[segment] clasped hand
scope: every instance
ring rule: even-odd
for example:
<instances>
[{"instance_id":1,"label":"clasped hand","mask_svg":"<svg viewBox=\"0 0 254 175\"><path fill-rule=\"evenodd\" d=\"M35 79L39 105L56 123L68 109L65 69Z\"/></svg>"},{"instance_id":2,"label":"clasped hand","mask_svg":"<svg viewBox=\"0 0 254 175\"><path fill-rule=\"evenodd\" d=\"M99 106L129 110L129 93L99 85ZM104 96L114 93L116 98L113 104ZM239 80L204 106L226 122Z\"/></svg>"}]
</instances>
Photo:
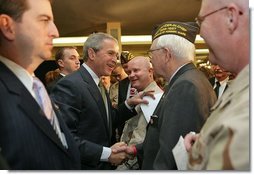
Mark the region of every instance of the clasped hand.
<instances>
[{"instance_id":1,"label":"clasped hand","mask_svg":"<svg viewBox=\"0 0 254 175\"><path fill-rule=\"evenodd\" d=\"M133 159L134 157L133 158L133 153L131 147L127 146L128 145L124 142L119 142L117 143L112 146L111 145L111 150L112 150L111 154L109 158L109 161L111 164L116 166L121 164L129 160L129 159Z\"/></svg>"}]
</instances>

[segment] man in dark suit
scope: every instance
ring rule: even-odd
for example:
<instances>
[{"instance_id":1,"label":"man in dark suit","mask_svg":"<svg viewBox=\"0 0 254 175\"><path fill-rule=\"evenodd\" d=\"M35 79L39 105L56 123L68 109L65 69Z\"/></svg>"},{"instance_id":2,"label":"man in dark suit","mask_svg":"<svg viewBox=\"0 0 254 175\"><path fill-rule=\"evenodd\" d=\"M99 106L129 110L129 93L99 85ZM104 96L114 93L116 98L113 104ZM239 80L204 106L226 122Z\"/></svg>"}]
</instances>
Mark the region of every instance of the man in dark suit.
<instances>
[{"instance_id":1,"label":"man in dark suit","mask_svg":"<svg viewBox=\"0 0 254 175\"><path fill-rule=\"evenodd\" d=\"M214 74L214 77L210 78L209 80L215 91L217 97L220 98L224 92L228 87L229 79L229 72L225 70L218 65L212 65L212 69Z\"/></svg>"},{"instance_id":2,"label":"man in dark suit","mask_svg":"<svg viewBox=\"0 0 254 175\"><path fill-rule=\"evenodd\" d=\"M44 96L39 96L35 93L39 90L32 87L35 85L34 76L34 70L45 60L51 57L52 46L53 38L60 36L53 21L53 17L50 0L21 0L14 1L4 0L0 0L0 41L1 45L0 50L0 94L1 98L0 103L0 139L1 153L9 165L9 169L38 170L49 170L80 169L80 163L78 147L61 117L59 111L53 111L54 106L49 99L44 86L40 86L40 92L44 92ZM36 85L43 85L37 78ZM47 103L43 102L47 99Z\"/></svg>"},{"instance_id":3,"label":"man in dark suit","mask_svg":"<svg viewBox=\"0 0 254 175\"><path fill-rule=\"evenodd\" d=\"M59 106L60 110L65 114L65 120L74 137L79 147L81 154L82 169L111 169L111 164L117 165L123 162L127 155L123 152L114 152L114 149L117 149L126 144L122 143L117 143L111 146L112 128L113 128L136 114L136 112L132 110L131 106L135 105L141 102L146 102L139 97L137 98L132 98L119 105L117 110L112 109L112 106L107 93L105 95L105 89L98 88L100 76L109 76L116 65L119 49L117 40L110 35L103 33L94 33L89 36L84 45L84 62L80 68L80 69L60 80L53 89L51 95L52 97Z\"/></svg>"},{"instance_id":4,"label":"man in dark suit","mask_svg":"<svg viewBox=\"0 0 254 175\"><path fill-rule=\"evenodd\" d=\"M59 75L53 81L48 84L47 85L47 89L49 93L50 93L55 84L62 78L67 75L79 69L80 67L80 63L79 59L80 57L76 47L62 47L56 51L55 58L55 60L58 66L59 71Z\"/></svg>"},{"instance_id":5,"label":"man in dark suit","mask_svg":"<svg viewBox=\"0 0 254 175\"><path fill-rule=\"evenodd\" d=\"M137 149L138 156L143 158L142 169L173 170L177 169L174 157L172 151L178 140L181 135L184 136L191 131L197 132L199 131L209 115L210 109L216 101L216 96L209 82L202 72L198 71L193 63L195 51L194 42L199 28L194 23L172 22L167 22L160 25L153 34L153 40L149 54L156 74L163 76L168 82L168 84L165 88L165 92L149 122L145 139L143 144L133 147L132 152L135 153Z\"/></svg>"}]
</instances>

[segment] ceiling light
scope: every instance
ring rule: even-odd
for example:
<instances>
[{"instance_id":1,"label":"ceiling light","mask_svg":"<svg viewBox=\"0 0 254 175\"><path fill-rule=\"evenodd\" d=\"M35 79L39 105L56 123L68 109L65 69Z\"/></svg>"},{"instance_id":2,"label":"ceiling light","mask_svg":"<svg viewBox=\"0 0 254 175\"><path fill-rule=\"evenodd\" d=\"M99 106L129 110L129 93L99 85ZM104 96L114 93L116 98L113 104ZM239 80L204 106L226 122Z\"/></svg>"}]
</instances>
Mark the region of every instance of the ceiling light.
<instances>
[{"instance_id":1,"label":"ceiling light","mask_svg":"<svg viewBox=\"0 0 254 175\"><path fill-rule=\"evenodd\" d=\"M53 39L53 44L55 47L66 46L83 46L85 41L86 41L87 37L59 37L61 38L57 38ZM132 35L128 36L121 36L121 41L122 45L130 45L147 44L151 44L152 42L152 36L150 35ZM204 43L204 41L202 37L199 36L201 35L197 35L195 42L196 43Z\"/></svg>"}]
</instances>

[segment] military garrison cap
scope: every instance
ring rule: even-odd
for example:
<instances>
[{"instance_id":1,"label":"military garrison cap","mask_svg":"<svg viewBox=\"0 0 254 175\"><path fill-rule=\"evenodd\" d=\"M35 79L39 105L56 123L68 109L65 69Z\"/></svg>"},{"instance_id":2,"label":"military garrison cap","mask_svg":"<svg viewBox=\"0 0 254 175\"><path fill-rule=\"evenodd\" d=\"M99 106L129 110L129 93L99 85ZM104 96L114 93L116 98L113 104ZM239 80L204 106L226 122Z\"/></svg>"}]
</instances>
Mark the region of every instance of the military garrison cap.
<instances>
[{"instance_id":1,"label":"military garrison cap","mask_svg":"<svg viewBox=\"0 0 254 175\"><path fill-rule=\"evenodd\" d=\"M128 51L122 51L121 54L120 58L121 64L125 64L129 62L130 60L134 58L134 57L135 56Z\"/></svg>"},{"instance_id":2,"label":"military garrison cap","mask_svg":"<svg viewBox=\"0 0 254 175\"><path fill-rule=\"evenodd\" d=\"M172 35L177 35L186 39L193 43L195 42L196 35L198 34L199 30L199 29L198 25L194 22L183 22L169 21L171 22L167 22L163 23L157 27L155 29L152 33L152 40L154 40L159 37L163 35L174 34Z\"/></svg>"}]
</instances>

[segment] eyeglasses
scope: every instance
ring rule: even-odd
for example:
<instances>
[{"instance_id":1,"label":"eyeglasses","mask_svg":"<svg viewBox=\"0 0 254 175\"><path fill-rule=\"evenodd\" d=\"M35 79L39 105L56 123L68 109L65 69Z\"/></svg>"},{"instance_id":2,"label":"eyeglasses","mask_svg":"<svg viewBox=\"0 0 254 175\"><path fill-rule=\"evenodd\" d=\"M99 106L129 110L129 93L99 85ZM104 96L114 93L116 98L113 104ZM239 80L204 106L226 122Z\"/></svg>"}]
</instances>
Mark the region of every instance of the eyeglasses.
<instances>
[{"instance_id":1,"label":"eyeglasses","mask_svg":"<svg viewBox=\"0 0 254 175\"><path fill-rule=\"evenodd\" d=\"M199 26L200 27L202 22L206 19L205 18L213 14L215 14L215 13L228 8L229 7L223 7L219 9L218 9L207 14L202 16L197 16L195 19L196 22ZM239 15L242 15L244 13L240 11L239 10Z\"/></svg>"},{"instance_id":2,"label":"eyeglasses","mask_svg":"<svg viewBox=\"0 0 254 175\"><path fill-rule=\"evenodd\" d=\"M152 49L147 51L147 54L150 59L152 58L152 52L163 49L165 48L158 48L156 49Z\"/></svg>"},{"instance_id":3,"label":"eyeglasses","mask_svg":"<svg viewBox=\"0 0 254 175\"><path fill-rule=\"evenodd\" d=\"M201 24L205 19L207 17L213 14L222 10L227 9L227 7L223 7L219 9L218 9L207 14L202 16L197 16L195 19L196 23L200 26L201 26Z\"/></svg>"}]
</instances>

